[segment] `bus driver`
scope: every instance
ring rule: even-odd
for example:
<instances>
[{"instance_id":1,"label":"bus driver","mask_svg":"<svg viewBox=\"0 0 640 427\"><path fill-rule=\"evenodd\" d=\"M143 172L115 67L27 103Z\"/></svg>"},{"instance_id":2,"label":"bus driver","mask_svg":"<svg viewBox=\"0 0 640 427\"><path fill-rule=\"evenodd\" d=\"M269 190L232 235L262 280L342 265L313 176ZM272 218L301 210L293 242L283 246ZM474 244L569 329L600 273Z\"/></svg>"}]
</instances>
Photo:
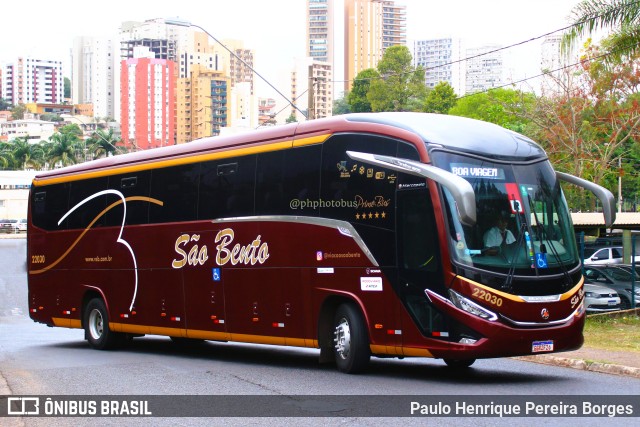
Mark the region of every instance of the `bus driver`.
<instances>
[{"instance_id":1,"label":"bus driver","mask_svg":"<svg viewBox=\"0 0 640 427\"><path fill-rule=\"evenodd\" d=\"M496 248L506 244L510 244L516 241L511 231L507 229L507 219L504 215L498 214L495 221L495 225L486 231L483 238L485 248Z\"/></svg>"}]
</instances>

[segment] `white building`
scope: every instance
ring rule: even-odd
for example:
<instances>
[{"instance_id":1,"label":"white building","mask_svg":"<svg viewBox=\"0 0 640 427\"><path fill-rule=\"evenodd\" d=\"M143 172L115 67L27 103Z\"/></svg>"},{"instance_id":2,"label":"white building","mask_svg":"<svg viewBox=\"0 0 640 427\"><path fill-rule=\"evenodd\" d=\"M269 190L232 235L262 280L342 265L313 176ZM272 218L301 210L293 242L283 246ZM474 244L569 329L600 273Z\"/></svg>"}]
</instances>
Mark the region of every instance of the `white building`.
<instances>
[{"instance_id":1,"label":"white building","mask_svg":"<svg viewBox=\"0 0 640 427\"><path fill-rule=\"evenodd\" d=\"M62 70L62 61L30 58L21 58L2 67L2 90L3 98L14 105L20 104L39 103L61 104L64 100L64 88Z\"/></svg>"},{"instance_id":2,"label":"white building","mask_svg":"<svg viewBox=\"0 0 640 427\"><path fill-rule=\"evenodd\" d=\"M333 116L333 79L334 81L331 64L326 62L313 60L312 58L303 58L305 59L295 61L294 67L291 73L291 99L298 109L292 107L288 112L287 117L293 114L298 122L306 119L300 111L307 111L308 119L328 117Z\"/></svg>"},{"instance_id":3,"label":"white building","mask_svg":"<svg viewBox=\"0 0 640 427\"><path fill-rule=\"evenodd\" d=\"M432 88L441 82L445 82L452 86L457 95L464 95L465 91L465 73L464 62L460 62L462 49L462 43L460 39L449 37L435 39L419 40L413 42L413 60L415 66L422 66L425 70L425 83L427 87Z\"/></svg>"},{"instance_id":4,"label":"white building","mask_svg":"<svg viewBox=\"0 0 640 427\"><path fill-rule=\"evenodd\" d=\"M30 119L25 119L23 120L16 120L5 122L0 122L0 139L8 141L18 138L27 137L30 143L38 143L49 139L55 133L55 123L40 120Z\"/></svg>"},{"instance_id":5,"label":"white building","mask_svg":"<svg viewBox=\"0 0 640 427\"><path fill-rule=\"evenodd\" d=\"M108 117L115 118L119 95L116 91L115 79L119 77L116 45L112 39L88 37L75 37L72 52L72 103L77 104L92 104L94 116L103 118Z\"/></svg>"},{"instance_id":6,"label":"white building","mask_svg":"<svg viewBox=\"0 0 640 427\"><path fill-rule=\"evenodd\" d=\"M504 83L504 76L505 70L503 58L502 46L496 45L486 45L479 47L466 49L466 55L465 94L469 94L479 92L486 91L492 88L501 87Z\"/></svg>"}]
</instances>

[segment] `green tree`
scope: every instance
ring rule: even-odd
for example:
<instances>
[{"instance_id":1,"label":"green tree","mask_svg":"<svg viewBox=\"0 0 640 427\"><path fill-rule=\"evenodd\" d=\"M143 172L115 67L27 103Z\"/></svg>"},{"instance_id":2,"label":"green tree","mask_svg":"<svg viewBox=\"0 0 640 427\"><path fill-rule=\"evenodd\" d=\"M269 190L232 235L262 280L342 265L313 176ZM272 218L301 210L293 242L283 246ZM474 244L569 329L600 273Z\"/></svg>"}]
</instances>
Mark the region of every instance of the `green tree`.
<instances>
[{"instance_id":1,"label":"green tree","mask_svg":"<svg viewBox=\"0 0 640 427\"><path fill-rule=\"evenodd\" d=\"M408 47L399 45L390 47L386 50L381 60L378 64L377 69L381 77L371 80L367 98L371 104L372 111L415 111L420 110L426 97L425 74L421 67L415 68L412 64L412 57Z\"/></svg>"},{"instance_id":2,"label":"green tree","mask_svg":"<svg viewBox=\"0 0 640 427\"><path fill-rule=\"evenodd\" d=\"M380 78L380 75L376 69L371 68L360 71L354 80L351 90L347 95L347 102L351 112L357 113L358 112L371 112L372 111L371 103L367 97L372 81Z\"/></svg>"},{"instance_id":3,"label":"green tree","mask_svg":"<svg viewBox=\"0 0 640 427\"><path fill-rule=\"evenodd\" d=\"M89 153L95 158L106 157L123 153L125 150L117 145L121 143L121 139L115 137L112 129L107 130L97 129L85 142Z\"/></svg>"},{"instance_id":4,"label":"green tree","mask_svg":"<svg viewBox=\"0 0 640 427\"><path fill-rule=\"evenodd\" d=\"M640 3L636 0L584 0L573 8L571 17L574 24L563 39L563 49L567 52L579 42L581 38L602 29L611 29L611 36L607 45L608 59L617 62L626 57L637 53L640 45Z\"/></svg>"},{"instance_id":5,"label":"green tree","mask_svg":"<svg viewBox=\"0 0 640 427\"><path fill-rule=\"evenodd\" d=\"M12 109L12 104L10 103L6 100L2 98L0 98L0 111L5 111L10 109L11 107Z\"/></svg>"},{"instance_id":6,"label":"green tree","mask_svg":"<svg viewBox=\"0 0 640 427\"><path fill-rule=\"evenodd\" d=\"M58 129L58 132L61 133L70 135L78 139L82 138L83 134L83 132L79 125L75 123L73 123L65 125Z\"/></svg>"},{"instance_id":7,"label":"green tree","mask_svg":"<svg viewBox=\"0 0 640 427\"><path fill-rule=\"evenodd\" d=\"M64 98L67 99L71 98L71 82L69 78L68 77L64 77Z\"/></svg>"},{"instance_id":8,"label":"green tree","mask_svg":"<svg viewBox=\"0 0 640 427\"><path fill-rule=\"evenodd\" d=\"M21 103L16 105L10 110L12 114L13 119L16 120L20 120L24 119L25 112L27 111L26 105Z\"/></svg>"},{"instance_id":9,"label":"green tree","mask_svg":"<svg viewBox=\"0 0 640 427\"><path fill-rule=\"evenodd\" d=\"M84 154L84 146L81 142L78 137L71 133L55 132L49 139L44 148L46 162L52 167L61 166L66 166L78 163L79 152Z\"/></svg>"},{"instance_id":10,"label":"green tree","mask_svg":"<svg viewBox=\"0 0 640 427\"><path fill-rule=\"evenodd\" d=\"M44 156L42 148L40 144L31 144L28 137L20 137L14 139L8 144L7 149L10 154L11 163L12 163L15 169L23 170L28 168L32 168L38 170L42 165Z\"/></svg>"},{"instance_id":11,"label":"green tree","mask_svg":"<svg viewBox=\"0 0 640 427\"><path fill-rule=\"evenodd\" d=\"M286 119L286 123L293 123L297 122L297 119L295 113L292 112L288 118Z\"/></svg>"},{"instance_id":12,"label":"green tree","mask_svg":"<svg viewBox=\"0 0 640 427\"><path fill-rule=\"evenodd\" d=\"M334 100L332 112L334 116L338 115L347 114L351 112L350 106L347 101L348 93L345 95L344 93L342 97L341 97Z\"/></svg>"},{"instance_id":13,"label":"green tree","mask_svg":"<svg viewBox=\"0 0 640 427\"><path fill-rule=\"evenodd\" d=\"M457 101L457 97L453 88L448 82L439 82L432 90L428 91L425 101L424 111L430 113L434 113L447 114L452 107L454 107Z\"/></svg>"},{"instance_id":14,"label":"green tree","mask_svg":"<svg viewBox=\"0 0 640 427\"><path fill-rule=\"evenodd\" d=\"M640 55L633 56L619 64L604 58L600 47L592 46L585 51L585 58L578 71L568 70L566 75L555 77L563 90L557 97L546 99L539 99L531 117L540 130L539 140L544 143L551 159L559 170L563 170L605 186L615 191L618 175L618 164L622 157L633 157L634 149L640 139L640 104L637 89L640 85ZM585 193L570 191L568 197L572 205L582 209L593 209L595 201Z\"/></svg>"},{"instance_id":15,"label":"green tree","mask_svg":"<svg viewBox=\"0 0 640 427\"><path fill-rule=\"evenodd\" d=\"M520 133L529 134L530 130L528 128L531 120L527 118L527 111L532 109L536 99L535 95L511 89L501 88L497 88L489 91L476 93L462 97L458 99L456 105L449 110L449 114L477 119L496 124L506 128Z\"/></svg>"}]
</instances>

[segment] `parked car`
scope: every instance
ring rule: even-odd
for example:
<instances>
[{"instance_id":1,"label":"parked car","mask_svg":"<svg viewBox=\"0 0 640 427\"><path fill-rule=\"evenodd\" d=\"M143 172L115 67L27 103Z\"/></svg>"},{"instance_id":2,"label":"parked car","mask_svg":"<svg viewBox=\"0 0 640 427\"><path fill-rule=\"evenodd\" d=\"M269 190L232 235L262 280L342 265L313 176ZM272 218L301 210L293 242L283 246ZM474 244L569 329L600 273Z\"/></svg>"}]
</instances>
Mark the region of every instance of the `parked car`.
<instances>
[{"instance_id":1,"label":"parked car","mask_svg":"<svg viewBox=\"0 0 640 427\"><path fill-rule=\"evenodd\" d=\"M16 227L17 228L17 232L26 232L27 230L27 219L22 219L18 220Z\"/></svg>"},{"instance_id":2,"label":"parked car","mask_svg":"<svg viewBox=\"0 0 640 427\"><path fill-rule=\"evenodd\" d=\"M602 248L585 248L585 258L583 261L583 265L600 265L619 264L623 262L623 247L604 247ZM640 255L635 255L635 261L640 263Z\"/></svg>"},{"instance_id":3,"label":"parked car","mask_svg":"<svg viewBox=\"0 0 640 427\"><path fill-rule=\"evenodd\" d=\"M599 265L584 266L585 283L597 284L611 288L617 292L620 298L620 309L624 310L632 307L630 302L635 301L635 307L640 306L640 275L636 273L634 293L632 293L631 273L627 268L614 265L603 266Z\"/></svg>"},{"instance_id":4,"label":"parked car","mask_svg":"<svg viewBox=\"0 0 640 427\"><path fill-rule=\"evenodd\" d=\"M615 290L598 284L584 283L585 297L585 308L588 313L599 313L619 310L620 308L621 299Z\"/></svg>"},{"instance_id":5,"label":"parked car","mask_svg":"<svg viewBox=\"0 0 640 427\"><path fill-rule=\"evenodd\" d=\"M16 233L17 231L17 223L18 221L14 219L3 219L1 220L0 221L0 232L7 233Z\"/></svg>"}]
</instances>

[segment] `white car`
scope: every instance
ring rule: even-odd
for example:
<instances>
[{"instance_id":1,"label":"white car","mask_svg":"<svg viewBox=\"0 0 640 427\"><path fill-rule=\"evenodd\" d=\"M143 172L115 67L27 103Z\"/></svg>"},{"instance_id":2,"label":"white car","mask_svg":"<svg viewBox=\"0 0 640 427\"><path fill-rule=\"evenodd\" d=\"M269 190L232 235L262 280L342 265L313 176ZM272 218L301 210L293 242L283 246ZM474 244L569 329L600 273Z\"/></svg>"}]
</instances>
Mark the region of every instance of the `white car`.
<instances>
[{"instance_id":1,"label":"white car","mask_svg":"<svg viewBox=\"0 0 640 427\"><path fill-rule=\"evenodd\" d=\"M585 301L584 303L587 313L599 313L619 310L620 308L621 299L615 290L604 286L588 283L584 283Z\"/></svg>"},{"instance_id":2,"label":"white car","mask_svg":"<svg viewBox=\"0 0 640 427\"><path fill-rule=\"evenodd\" d=\"M16 225L16 231L19 232L26 232L27 230L27 219L19 219Z\"/></svg>"},{"instance_id":3,"label":"white car","mask_svg":"<svg viewBox=\"0 0 640 427\"><path fill-rule=\"evenodd\" d=\"M591 253L585 252L585 258L583 261L584 265L598 265L621 264L623 261L623 247L605 247L592 250L588 252L594 251ZM635 261L636 263L640 262L640 255L635 255Z\"/></svg>"}]
</instances>

